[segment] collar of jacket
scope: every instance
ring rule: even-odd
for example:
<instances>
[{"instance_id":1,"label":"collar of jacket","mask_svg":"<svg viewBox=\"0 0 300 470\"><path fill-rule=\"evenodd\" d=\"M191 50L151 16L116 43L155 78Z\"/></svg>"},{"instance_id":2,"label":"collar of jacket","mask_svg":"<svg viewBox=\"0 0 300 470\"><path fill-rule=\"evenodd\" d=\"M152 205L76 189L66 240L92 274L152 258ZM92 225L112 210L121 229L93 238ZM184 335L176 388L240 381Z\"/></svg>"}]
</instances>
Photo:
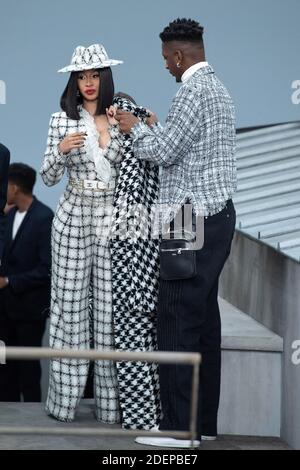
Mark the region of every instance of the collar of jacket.
<instances>
[{"instance_id":1,"label":"collar of jacket","mask_svg":"<svg viewBox=\"0 0 300 470\"><path fill-rule=\"evenodd\" d=\"M213 69L210 65L209 65L202 67L195 72L194 73L186 82L182 83L182 85L183 85L189 82L197 77L200 77L206 75L213 74L215 73Z\"/></svg>"}]
</instances>

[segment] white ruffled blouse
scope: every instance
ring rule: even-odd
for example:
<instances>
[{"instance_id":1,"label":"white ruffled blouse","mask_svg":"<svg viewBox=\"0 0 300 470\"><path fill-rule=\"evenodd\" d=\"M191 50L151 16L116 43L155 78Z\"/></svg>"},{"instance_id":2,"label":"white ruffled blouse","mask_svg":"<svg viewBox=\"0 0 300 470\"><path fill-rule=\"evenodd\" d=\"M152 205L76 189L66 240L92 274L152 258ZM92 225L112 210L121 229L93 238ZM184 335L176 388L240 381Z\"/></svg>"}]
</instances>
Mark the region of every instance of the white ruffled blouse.
<instances>
[{"instance_id":1,"label":"white ruffled blouse","mask_svg":"<svg viewBox=\"0 0 300 470\"><path fill-rule=\"evenodd\" d=\"M99 145L99 141L100 135L97 128L95 121L93 117L86 109L82 107L82 115L87 132L87 137L85 143L85 149L88 156L90 160L94 162L97 175L98 179L103 182L107 184L110 180L111 176L111 166L110 162L106 159L104 155L105 151Z\"/></svg>"}]
</instances>

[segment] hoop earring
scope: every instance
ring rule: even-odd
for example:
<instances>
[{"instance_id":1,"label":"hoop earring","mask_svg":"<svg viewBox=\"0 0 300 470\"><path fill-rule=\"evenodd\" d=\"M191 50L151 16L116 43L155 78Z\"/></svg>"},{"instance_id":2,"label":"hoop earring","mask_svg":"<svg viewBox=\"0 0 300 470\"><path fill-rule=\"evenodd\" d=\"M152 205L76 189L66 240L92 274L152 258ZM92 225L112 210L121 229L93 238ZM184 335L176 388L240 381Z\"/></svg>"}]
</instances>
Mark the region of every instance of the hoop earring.
<instances>
[{"instance_id":1,"label":"hoop earring","mask_svg":"<svg viewBox=\"0 0 300 470\"><path fill-rule=\"evenodd\" d=\"M176 64L178 69L179 68L181 67L181 64L179 63Z\"/></svg>"}]
</instances>

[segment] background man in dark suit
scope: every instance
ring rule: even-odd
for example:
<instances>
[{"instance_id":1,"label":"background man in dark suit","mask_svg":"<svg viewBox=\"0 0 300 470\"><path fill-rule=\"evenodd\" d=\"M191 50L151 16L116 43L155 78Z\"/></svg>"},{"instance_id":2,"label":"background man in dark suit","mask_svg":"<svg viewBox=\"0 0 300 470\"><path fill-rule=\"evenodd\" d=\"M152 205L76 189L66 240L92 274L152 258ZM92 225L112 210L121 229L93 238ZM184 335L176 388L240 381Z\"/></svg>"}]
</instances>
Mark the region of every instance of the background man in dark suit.
<instances>
[{"instance_id":1,"label":"background man in dark suit","mask_svg":"<svg viewBox=\"0 0 300 470\"><path fill-rule=\"evenodd\" d=\"M24 164L16 163L9 166L7 199L7 203L16 205L8 212L5 230L3 259L0 271L0 338L8 346L41 346L50 300L51 236L51 228L53 212L33 196L32 192L36 179L36 171ZM39 361L8 361L6 365L0 366L0 401L20 401L21 395L25 401L40 401L41 397L40 382L41 370Z\"/></svg>"},{"instance_id":2,"label":"background man in dark suit","mask_svg":"<svg viewBox=\"0 0 300 470\"><path fill-rule=\"evenodd\" d=\"M4 209L6 204L7 192L7 179L9 163L10 159L10 155L9 151L4 145L0 144L0 266L1 264L1 260L3 251L4 237L5 220L4 213Z\"/></svg>"}]
</instances>

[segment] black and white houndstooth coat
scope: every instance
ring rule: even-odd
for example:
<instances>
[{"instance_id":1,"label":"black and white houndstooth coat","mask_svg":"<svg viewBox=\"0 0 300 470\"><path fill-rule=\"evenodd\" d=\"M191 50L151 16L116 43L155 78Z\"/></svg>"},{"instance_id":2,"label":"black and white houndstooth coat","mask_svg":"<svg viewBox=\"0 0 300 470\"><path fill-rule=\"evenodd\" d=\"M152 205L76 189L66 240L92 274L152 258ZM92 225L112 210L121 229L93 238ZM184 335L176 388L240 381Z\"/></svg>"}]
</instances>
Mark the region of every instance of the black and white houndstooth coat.
<instances>
[{"instance_id":1,"label":"black and white houndstooth coat","mask_svg":"<svg viewBox=\"0 0 300 470\"><path fill-rule=\"evenodd\" d=\"M134 157L131 137L126 135L124 144L123 157L120 163L119 175L115 195L112 222L111 253L113 304L113 312L116 349L120 351L153 351L157 349L156 326L156 320L159 274L159 247L158 240L150 239L148 230L152 224L153 210L158 198L158 168L146 162L141 161ZM135 429L150 429L159 423L160 417L160 406L158 369L156 364L122 362L117 363L120 403L123 427ZM129 100L118 97L113 101L118 107L131 112L142 119L147 116L147 111L143 108L136 106Z\"/></svg>"}]
</instances>

